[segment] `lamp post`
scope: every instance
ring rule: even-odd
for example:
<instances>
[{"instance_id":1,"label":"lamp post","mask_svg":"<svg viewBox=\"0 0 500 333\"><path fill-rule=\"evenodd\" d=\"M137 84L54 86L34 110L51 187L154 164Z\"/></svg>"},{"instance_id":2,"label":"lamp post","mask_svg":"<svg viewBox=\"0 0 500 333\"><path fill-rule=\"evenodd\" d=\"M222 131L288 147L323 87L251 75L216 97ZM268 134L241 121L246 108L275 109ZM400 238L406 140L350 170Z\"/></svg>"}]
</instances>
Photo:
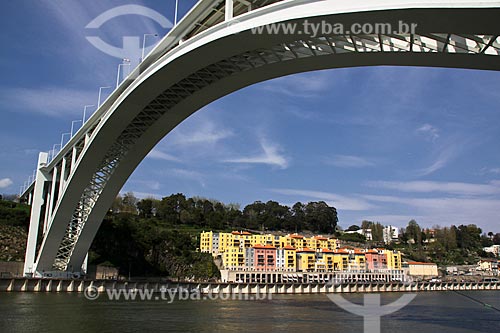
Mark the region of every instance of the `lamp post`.
<instances>
[{"instance_id":1,"label":"lamp post","mask_svg":"<svg viewBox=\"0 0 500 333\"><path fill-rule=\"evenodd\" d=\"M52 154L51 161L54 159L55 155L55 150L57 146L61 146L58 144L54 144L52 150L51 149Z\"/></svg>"},{"instance_id":2,"label":"lamp post","mask_svg":"<svg viewBox=\"0 0 500 333\"><path fill-rule=\"evenodd\" d=\"M131 66L130 61L129 59L123 59L123 61L122 63L118 65L118 69L116 83L116 88L118 88L120 81L120 71L121 67L126 66Z\"/></svg>"},{"instance_id":3,"label":"lamp post","mask_svg":"<svg viewBox=\"0 0 500 333\"><path fill-rule=\"evenodd\" d=\"M176 0L175 3L175 7L174 22L174 26L178 25L177 24L178 12L178 0Z\"/></svg>"},{"instance_id":4,"label":"lamp post","mask_svg":"<svg viewBox=\"0 0 500 333\"><path fill-rule=\"evenodd\" d=\"M64 136L66 135L70 135L70 139L71 137L71 133L63 133L61 136L60 150L62 150L62 149L64 145L63 146Z\"/></svg>"},{"instance_id":5,"label":"lamp post","mask_svg":"<svg viewBox=\"0 0 500 333\"><path fill-rule=\"evenodd\" d=\"M85 123L86 119L85 120L86 116L86 111L88 107L93 107L96 105L85 105L84 108L82 122L82 127Z\"/></svg>"},{"instance_id":6,"label":"lamp post","mask_svg":"<svg viewBox=\"0 0 500 333\"><path fill-rule=\"evenodd\" d=\"M100 105L102 90L105 89L113 88L110 86L104 86L106 87L101 87L99 88L98 101L97 108L99 108L101 104Z\"/></svg>"},{"instance_id":7,"label":"lamp post","mask_svg":"<svg viewBox=\"0 0 500 333\"><path fill-rule=\"evenodd\" d=\"M154 33L156 34L144 34L143 37L142 51L141 62L144 60L145 54L145 44L147 36L151 36L158 37L158 34Z\"/></svg>"},{"instance_id":8,"label":"lamp post","mask_svg":"<svg viewBox=\"0 0 500 333\"><path fill-rule=\"evenodd\" d=\"M80 122L82 122L82 120L76 120L72 121L70 137L71 138L73 137L74 129L74 124Z\"/></svg>"}]
</instances>

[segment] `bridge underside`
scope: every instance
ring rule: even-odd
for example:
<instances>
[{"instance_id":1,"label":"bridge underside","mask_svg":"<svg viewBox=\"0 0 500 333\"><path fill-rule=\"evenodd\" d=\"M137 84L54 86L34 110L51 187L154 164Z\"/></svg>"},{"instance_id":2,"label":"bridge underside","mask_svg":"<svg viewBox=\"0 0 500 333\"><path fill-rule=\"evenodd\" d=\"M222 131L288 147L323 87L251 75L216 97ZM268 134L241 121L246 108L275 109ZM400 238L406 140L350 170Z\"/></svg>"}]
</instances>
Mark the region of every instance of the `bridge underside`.
<instances>
[{"instance_id":1,"label":"bridge underside","mask_svg":"<svg viewBox=\"0 0 500 333\"><path fill-rule=\"evenodd\" d=\"M43 199L34 215L37 231L39 221L43 221L43 239L35 262L35 250L24 272L33 272L37 275L58 272L79 272L92 241L107 210L129 176L148 153L160 140L188 116L214 100L254 83L290 74L314 70L345 67L383 65L443 67L500 70L499 8L416 8L339 13L334 1L320 1L309 4L299 2L293 5L284 3L240 16L237 24L226 26L222 23L195 36L174 48L158 54L157 59L144 65L139 76L117 91L115 97L103 105L102 116L89 126L72 148L60 154L61 158L49 162L41 155L42 166L38 172L32 196ZM284 22L300 24L305 18L311 23L332 22L343 23L346 27L357 22L370 23L387 22L397 26L399 20L418 23L416 34L369 34L365 35L333 34L315 36L282 34L253 34L249 29L271 23L276 23L276 18ZM307 17L301 17L300 13L308 13Z\"/></svg>"}]
</instances>

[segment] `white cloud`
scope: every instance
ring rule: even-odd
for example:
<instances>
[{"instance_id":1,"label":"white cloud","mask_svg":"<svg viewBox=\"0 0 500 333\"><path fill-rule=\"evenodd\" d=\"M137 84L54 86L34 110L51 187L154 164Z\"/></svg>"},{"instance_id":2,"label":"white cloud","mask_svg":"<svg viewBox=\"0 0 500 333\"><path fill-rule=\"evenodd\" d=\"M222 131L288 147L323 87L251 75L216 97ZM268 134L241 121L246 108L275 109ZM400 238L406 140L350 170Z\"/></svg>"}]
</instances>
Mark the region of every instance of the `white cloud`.
<instances>
[{"instance_id":1,"label":"white cloud","mask_svg":"<svg viewBox=\"0 0 500 333\"><path fill-rule=\"evenodd\" d=\"M0 189L7 188L13 184L12 180L9 178L2 178L4 179L0 179Z\"/></svg>"},{"instance_id":2,"label":"white cloud","mask_svg":"<svg viewBox=\"0 0 500 333\"><path fill-rule=\"evenodd\" d=\"M147 157L152 159L184 163L199 163L199 161L220 161L227 155L227 151L225 139L232 137L234 134L232 130L224 128L224 126L207 116L205 112L199 112L183 122L157 144L155 148L149 153Z\"/></svg>"},{"instance_id":3,"label":"white cloud","mask_svg":"<svg viewBox=\"0 0 500 333\"><path fill-rule=\"evenodd\" d=\"M299 200L299 198L306 198L306 200L316 200L325 201L329 205L334 207L338 210L360 211L375 208L375 206L363 199L350 197L331 193L318 191L297 189L269 189L269 191L280 194L289 196L293 196Z\"/></svg>"},{"instance_id":4,"label":"white cloud","mask_svg":"<svg viewBox=\"0 0 500 333\"><path fill-rule=\"evenodd\" d=\"M155 148L147 155L147 159L148 158L163 160L175 162L181 162L179 161L181 160L176 157L169 154L163 152Z\"/></svg>"},{"instance_id":5,"label":"white cloud","mask_svg":"<svg viewBox=\"0 0 500 333\"><path fill-rule=\"evenodd\" d=\"M360 221L365 220L371 221L378 222L382 223L383 225L404 226L406 226L409 221L413 219L417 220L417 221L423 217L419 215L394 215L390 214L388 215L368 215L361 218Z\"/></svg>"},{"instance_id":6,"label":"white cloud","mask_svg":"<svg viewBox=\"0 0 500 333\"><path fill-rule=\"evenodd\" d=\"M500 193L500 185L494 181L489 184L480 184L457 182L420 181L401 182L389 181L371 181L366 183L369 187L381 188L401 191L404 192L410 192L423 193L438 192L463 195L488 195Z\"/></svg>"},{"instance_id":7,"label":"white cloud","mask_svg":"<svg viewBox=\"0 0 500 333\"><path fill-rule=\"evenodd\" d=\"M424 124L416 130L416 131L425 135L432 141L434 141L438 139L440 135L439 134L439 130L435 127L429 124Z\"/></svg>"},{"instance_id":8,"label":"white cloud","mask_svg":"<svg viewBox=\"0 0 500 333\"><path fill-rule=\"evenodd\" d=\"M431 174L443 168L453 159L458 155L457 149L455 145L451 145L440 151L438 156L436 160L430 165L424 168L417 170L417 175L422 176L426 176Z\"/></svg>"},{"instance_id":9,"label":"white cloud","mask_svg":"<svg viewBox=\"0 0 500 333\"><path fill-rule=\"evenodd\" d=\"M427 226L437 225L466 224L475 224L480 226L486 230L495 230L498 226L498 212L500 209L500 200L496 199L471 198L444 198L440 197L428 198L408 198L392 196L368 195L362 196L368 200L378 202L389 203L394 211L397 211L393 204L399 204L407 207L401 209L408 213L409 207L415 210L416 216L420 216L420 220L416 221Z\"/></svg>"},{"instance_id":10,"label":"white cloud","mask_svg":"<svg viewBox=\"0 0 500 333\"><path fill-rule=\"evenodd\" d=\"M54 117L59 117L63 115L80 116L83 114L83 105L88 104L97 98L97 93L73 89L56 87L44 87L39 89L19 88L11 88L3 89L0 93L0 106L3 106L7 110L23 112L32 112Z\"/></svg>"},{"instance_id":11,"label":"white cloud","mask_svg":"<svg viewBox=\"0 0 500 333\"><path fill-rule=\"evenodd\" d=\"M328 72L316 72L314 73L301 73L274 79L267 82L262 86L264 90L294 97L315 97L320 93L328 89L331 83L331 78Z\"/></svg>"},{"instance_id":12,"label":"white cloud","mask_svg":"<svg viewBox=\"0 0 500 333\"><path fill-rule=\"evenodd\" d=\"M325 164L332 165L337 167L350 168L360 168L374 166L374 163L362 157L349 155L336 155L332 158L325 159Z\"/></svg>"},{"instance_id":13,"label":"white cloud","mask_svg":"<svg viewBox=\"0 0 500 333\"><path fill-rule=\"evenodd\" d=\"M484 167L486 168L482 168L479 172L480 175L484 175L489 173L494 174L500 174L500 168L488 168Z\"/></svg>"},{"instance_id":14,"label":"white cloud","mask_svg":"<svg viewBox=\"0 0 500 333\"><path fill-rule=\"evenodd\" d=\"M132 182L140 185L148 189L153 190L159 190L161 186L161 185L158 181L144 180L132 180Z\"/></svg>"},{"instance_id":15,"label":"white cloud","mask_svg":"<svg viewBox=\"0 0 500 333\"><path fill-rule=\"evenodd\" d=\"M190 122L191 126L184 126L173 131L171 137L169 137L168 141L171 146L176 147L190 145L196 145L203 144L204 148L208 144L214 145L220 141L234 135L232 131L214 123L212 120L206 119L193 122Z\"/></svg>"},{"instance_id":16,"label":"white cloud","mask_svg":"<svg viewBox=\"0 0 500 333\"><path fill-rule=\"evenodd\" d=\"M258 164L264 164L278 167L282 169L286 169L290 163L285 156L281 153L281 149L279 145L272 143L265 141L267 140L262 139L260 143L263 152L257 155L245 157L240 157L228 159L224 160L224 162L233 163Z\"/></svg>"},{"instance_id":17,"label":"white cloud","mask_svg":"<svg viewBox=\"0 0 500 333\"><path fill-rule=\"evenodd\" d=\"M172 175L194 181L199 182L202 187L206 187L205 177L203 174L196 171L183 169L172 169L168 172L172 174Z\"/></svg>"}]
</instances>

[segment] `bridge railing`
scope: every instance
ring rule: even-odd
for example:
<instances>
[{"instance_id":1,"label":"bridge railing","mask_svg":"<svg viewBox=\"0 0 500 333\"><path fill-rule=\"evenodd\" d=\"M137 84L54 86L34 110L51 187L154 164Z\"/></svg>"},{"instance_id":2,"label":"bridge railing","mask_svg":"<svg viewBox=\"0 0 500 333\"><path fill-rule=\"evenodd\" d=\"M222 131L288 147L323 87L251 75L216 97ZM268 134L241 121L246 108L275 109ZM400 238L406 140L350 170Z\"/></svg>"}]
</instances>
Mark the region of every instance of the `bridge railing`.
<instances>
[{"instance_id":1,"label":"bridge railing","mask_svg":"<svg viewBox=\"0 0 500 333\"><path fill-rule=\"evenodd\" d=\"M69 140L66 144L62 146L55 155L53 151L44 169L49 171L59 164L64 157L71 154L71 150L76 146L85 144L86 138L90 136L110 107L118 98L134 81L134 79L147 70L151 65L174 49L179 45L188 40L219 24L244 14L279 2L290 1L295 0L201 0L191 8L191 9L162 39L157 45L129 75L106 99L93 114ZM35 176L27 182L20 192L20 199L24 201L34 189Z\"/></svg>"}]
</instances>

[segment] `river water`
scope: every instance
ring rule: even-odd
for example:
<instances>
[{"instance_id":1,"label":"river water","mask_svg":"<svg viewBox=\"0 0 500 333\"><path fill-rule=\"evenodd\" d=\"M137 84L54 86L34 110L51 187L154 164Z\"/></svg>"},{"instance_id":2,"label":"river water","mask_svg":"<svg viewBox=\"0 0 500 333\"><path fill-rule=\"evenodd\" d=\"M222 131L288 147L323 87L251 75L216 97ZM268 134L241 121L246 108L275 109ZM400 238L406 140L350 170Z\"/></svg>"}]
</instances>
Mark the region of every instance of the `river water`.
<instances>
[{"instance_id":1,"label":"river water","mask_svg":"<svg viewBox=\"0 0 500 333\"><path fill-rule=\"evenodd\" d=\"M325 295L273 295L272 299L247 301L233 300L177 300L170 303L166 301L111 301L104 295L93 301L86 299L82 294L64 293L0 293L0 332L153 332L157 331L180 332L354 332L363 332L363 318L347 312L335 304ZM431 292L419 293L413 301L397 312L381 317L381 332L421 333L426 332L500 332L500 291L480 291L456 293L457 292ZM354 303L363 304L364 298L363 294L342 294L344 298ZM386 293L382 296L382 304L393 302L400 298L402 293Z\"/></svg>"}]
</instances>

